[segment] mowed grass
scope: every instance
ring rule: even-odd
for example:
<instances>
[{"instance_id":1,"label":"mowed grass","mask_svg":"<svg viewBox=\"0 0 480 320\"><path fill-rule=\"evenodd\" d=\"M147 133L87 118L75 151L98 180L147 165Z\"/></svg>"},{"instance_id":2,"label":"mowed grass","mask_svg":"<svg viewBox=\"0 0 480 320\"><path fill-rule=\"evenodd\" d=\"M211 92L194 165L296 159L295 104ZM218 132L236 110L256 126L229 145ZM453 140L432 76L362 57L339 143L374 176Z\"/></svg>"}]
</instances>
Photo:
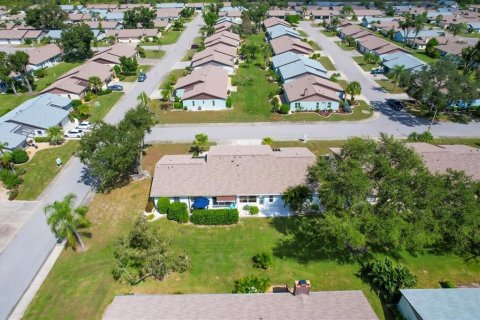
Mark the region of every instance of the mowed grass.
<instances>
[{"instance_id":1,"label":"mowed grass","mask_svg":"<svg viewBox=\"0 0 480 320\"><path fill-rule=\"evenodd\" d=\"M126 76L124 80L121 81L129 82L133 82L137 81L138 77L140 74L140 72L144 72L145 73L149 71L152 67L152 65L139 65L137 68L136 75L128 76Z\"/></svg>"},{"instance_id":2,"label":"mowed grass","mask_svg":"<svg viewBox=\"0 0 480 320\"><path fill-rule=\"evenodd\" d=\"M35 97L35 95L31 95L20 93L18 95L10 94L0 94L0 116L2 116L15 108L24 102L30 99Z\"/></svg>"},{"instance_id":3,"label":"mowed grass","mask_svg":"<svg viewBox=\"0 0 480 320\"><path fill-rule=\"evenodd\" d=\"M364 57L362 56L358 56L352 58L364 71L369 72L373 69L377 67L377 65L375 64L369 64L364 62Z\"/></svg>"},{"instance_id":4,"label":"mowed grass","mask_svg":"<svg viewBox=\"0 0 480 320\"><path fill-rule=\"evenodd\" d=\"M79 144L78 141L71 140L60 146L38 151L32 159L27 163L17 167L26 169L26 172L23 177L24 182L20 188L16 200L35 200L61 170L56 164L56 159L61 158L64 165L65 165L77 149Z\"/></svg>"},{"instance_id":5,"label":"mowed grass","mask_svg":"<svg viewBox=\"0 0 480 320\"><path fill-rule=\"evenodd\" d=\"M375 80L376 83L380 85L383 89L389 93L397 94L404 93L404 92L398 85L396 86L389 80Z\"/></svg>"},{"instance_id":6,"label":"mowed grass","mask_svg":"<svg viewBox=\"0 0 480 320\"><path fill-rule=\"evenodd\" d=\"M351 51L356 49L354 47L350 47L346 45L346 44L341 41L335 41L336 44L341 48L346 51Z\"/></svg>"},{"instance_id":7,"label":"mowed grass","mask_svg":"<svg viewBox=\"0 0 480 320\"><path fill-rule=\"evenodd\" d=\"M333 64L331 59L329 57L325 56L321 56L318 60L328 71L335 71L337 70Z\"/></svg>"},{"instance_id":8,"label":"mowed grass","mask_svg":"<svg viewBox=\"0 0 480 320\"><path fill-rule=\"evenodd\" d=\"M148 59L160 59L165 55L165 51L161 50L145 50L145 58Z\"/></svg>"},{"instance_id":9,"label":"mowed grass","mask_svg":"<svg viewBox=\"0 0 480 320\"><path fill-rule=\"evenodd\" d=\"M321 32L328 37L334 37L336 36L336 32L334 31L324 30L319 31Z\"/></svg>"},{"instance_id":10,"label":"mowed grass","mask_svg":"<svg viewBox=\"0 0 480 320\"><path fill-rule=\"evenodd\" d=\"M312 281L313 290L362 290L380 318L384 318L380 301L372 291L356 277L359 267L357 263L339 264L333 261L319 260L306 264L289 257L286 252L274 257L273 267L266 271L254 269L251 264L251 257L258 252L273 252L281 239L289 238L296 218L265 219L261 218L243 219L238 225L226 227L198 227L191 225L180 225L165 219L155 222L152 226L171 240L171 247L177 251L188 255L191 262L190 268L184 274L172 274L162 282L149 280L135 287L115 283L111 274L113 263L113 245L117 237L127 235L133 222L146 205L150 184L150 180L143 180L106 194L98 194L92 202L88 215L92 223L92 238L84 240L89 249L85 252L64 251L59 258L25 314L24 319L100 319L105 309L117 294L138 293L148 294L197 293L231 293L235 279L252 274L269 276L272 284L292 284L295 279L305 278ZM467 263L461 257L446 255L423 255L413 256L403 253L399 261L407 265L418 278L418 287L439 287L439 282L447 279L459 284L467 284L478 280L480 269L478 262ZM170 152L186 151L189 145L172 145ZM159 147L155 152L156 159L169 150Z\"/></svg>"},{"instance_id":11,"label":"mowed grass","mask_svg":"<svg viewBox=\"0 0 480 320\"><path fill-rule=\"evenodd\" d=\"M111 109L118 101L123 95L123 92L112 92L111 94L96 97L96 98L88 103L90 105L91 115L89 118L90 121L98 121L102 120ZM95 106L96 102L98 102L100 106Z\"/></svg>"},{"instance_id":12,"label":"mowed grass","mask_svg":"<svg viewBox=\"0 0 480 320\"><path fill-rule=\"evenodd\" d=\"M59 77L81 64L80 62L76 62L72 63L68 62L62 62L46 70L47 74L45 77L37 79L34 84L35 84L35 91L39 92L43 90L47 87L54 83Z\"/></svg>"}]
</instances>

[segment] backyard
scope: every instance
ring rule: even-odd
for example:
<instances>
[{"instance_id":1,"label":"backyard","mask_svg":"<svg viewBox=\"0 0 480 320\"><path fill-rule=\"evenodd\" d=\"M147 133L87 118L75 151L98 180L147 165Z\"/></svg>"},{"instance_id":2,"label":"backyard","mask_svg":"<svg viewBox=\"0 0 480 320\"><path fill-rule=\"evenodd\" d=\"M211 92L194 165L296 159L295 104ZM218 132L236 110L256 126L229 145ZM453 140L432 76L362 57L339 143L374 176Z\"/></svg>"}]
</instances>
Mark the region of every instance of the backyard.
<instances>
[{"instance_id":1,"label":"backyard","mask_svg":"<svg viewBox=\"0 0 480 320\"><path fill-rule=\"evenodd\" d=\"M0 97L0 116L1 116L7 113L15 108L22 103L34 97L34 95L31 95L19 93L18 95L10 94L1 94Z\"/></svg>"},{"instance_id":2,"label":"backyard","mask_svg":"<svg viewBox=\"0 0 480 320\"><path fill-rule=\"evenodd\" d=\"M382 307L378 298L356 275L359 269L358 263L339 263L327 260L317 260L307 263L298 261L287 252L280 251L279 241L290 237L297 218L258 218L242 219L238 225L225 227L198 227L191 225L182 225L163 219L152 224L160 233L169 238L172 246L177 252L186 253L192 265L184 274L172 274L162 282L149 280L135 287L115 283L111 274L113 263L113 245L117 237L128 233L135 218L145 208L150 187L150 180L143 180L105 194L97 194L90 207L88 215L92 223L92 237L85 240L88 250L84 252L64 250L26 312L24 319L56 319L99 319L116 294L144 293L148 294L171 293L231 293L235 279L251 274L267 275L273 284L292 284L294 279L305 278L312 282L313 290L363 290L378 316L384 318ZM439 287L439 281L449 280L459 284L469 284L479 280L480 264L475 261L467 262L458 256L426 254L414 256L403 252L397 260L407 265L418 278L418 287ZM151 170L160 157L165 154L187 153L190 144L154 146L148 149L144 158L145 168ZM266 271L255 270L251 264L251 257L261 251L274 252L273 267ZM322 153L330 146L340 146L342 142L308 142L307 145ZM289 145L293 146L304 145L298 142L277 142L275 146Z\"/></svg>"},{"instance_id":3,"label":"backyard","mask_svg":"<svg viewBox=\"0 0 480 320\"><path fill-rule=\"evenodd\" d=\"M79 62L72 63L68 62L62 62L54 66L46 69L46 76L42 78L37 79L34 84L35 84L35 91L39 92L41 91L53 83L62 75L82 64Z\"/></svg>"},{"instance_id":4,"label":"backyard","mask_svg":"<svg viewBox=\"0 0 480 320\"><path fill-rule=\"evenodd\" d=\"M15 200L35 200L60 171L61 169L56 164L56 159L60 157L65 165L78 147L78 141L71 140L60 146L38 151L38 153L28 162L17 167L26 169L26 172L23 177L24 181L19 190L19 193Z\"/></svg>"}]
</instances>

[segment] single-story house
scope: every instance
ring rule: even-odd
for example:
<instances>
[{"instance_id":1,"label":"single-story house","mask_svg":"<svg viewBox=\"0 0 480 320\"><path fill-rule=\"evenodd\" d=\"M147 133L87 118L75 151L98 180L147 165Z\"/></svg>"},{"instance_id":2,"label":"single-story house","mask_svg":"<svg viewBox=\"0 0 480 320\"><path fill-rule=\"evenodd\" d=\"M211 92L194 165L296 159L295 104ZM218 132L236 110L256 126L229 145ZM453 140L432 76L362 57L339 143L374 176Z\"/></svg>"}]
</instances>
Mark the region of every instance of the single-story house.
<instances>
[{"instance_id":1,"label":"single-story house","mask_svg":"<svg viewBox=\"0 0 480 320\"><path fill-rule=\"evenodd\" d=\"M169 30L171 27L171 23L167 20L154 20L154 27L165 31Z\"/></svg>"},{"instance_id":2,"label":"single-story house","mask_svg":"<svg viewBox=\"0 0 480 320\"><path fill-rule=\"evenodd\" d=\"M217 66L227 70L228 74L231 75L235 73L235 63L237 59L237 51L235 48L227 46L220 44L214 46L206 48L206 49L193 55L191 62L191 67L194 69L200 68L208 66Z\"/></svg>"},{"instance_id":3,"label":"single-story house","mask_svg":"<svg viewBox=\"0 0 480 320\"><path fill-rule=\"evenodd\" d=\"M308 16L314 19L329 20L333 17L337 17L341 15L341 13L339 9L331 8L329 6L321 8L309 10L307 13Z\"/></svg>"},{"instance_id":4,"label":"single-story house","mask_svg":"<svg viewBox=\"0 0 480 320\"><path fill-rule=\"evenodd\" d=\"M234 25L233 23L228 21L224 21L224 22L216 24L214 26L215 33L218 32L226 31L230 31L232 26Z\"/></svg>"},{"instance_id":5,"label":"single-story house","mask_svg":"<svg viewBox=\"0 0 480 320\"><path fill-rule=\"evenodd\" d=\"M316 60L311 59L300 55L295 55L298 57L285 57L284 61L277 63L278 67L274 69L279 75L283 83L287 83L305 75L313 75L321 77L328 78L327 71L321 63Z\"/></svg>"},{"instance_id":6,"label":"single-story house","mask_svg":"<svg viewBox=\"0 0 480 320\"><path fill-rule=\"evenodd\" d=\"M219 17L216 21L215 23L218 24L225 22L230 22L236 25L240 25L242 22L242 20L241 19L237 19L228 17Z\"/></svg>"},{"instance_id":7,"label":"single-story house","mask_svg":"<svg viewBox=\"0 0 480 320\"><path fill-rule=\"evenodd\" d=\"M364 17L362 20L361 24L362 26L370 29L373 26L382 22L388 22L397 21L396 18L392 17Z\"/></svg>"},{"instance_id":8,"label":"single-story house","mask_svg":"<svg viewBox=\"0 0 480 320\"><path fill-rule=\"evenodd\" d=\"M46 93L33 98L26 101L0 118L0 142L8 143L7 149L22 148L26 146L27 139L32 139L37 136L44 136L47 129L53 126L58 126L63 127L69 123L69 114L72 108L71 100L52 94Z\"/></svg>"},{"instance_id":9,"label":"single-story house","mask_svg":"<svg viewBox=\"0 0 480 320\"><path fill-rule=\"evenodd\" d=\"M101 18L106 21L114 21L121 22L123 21L124 13L122 12L107 12L106 14L102 15L100 15Z\"/></svg>"},{"instance_id":10,"label":"single-story house","mask_svg":"<svg viewBox=\"0 0 480 320\"><path fill-rule=\"evenodd\" d=\"M408 52L400 47L393 44L392 43L374 35L369 35L369 36L358 39L358 48L359 52L364 53L368 52L373 53L377 55L387 54L397 52Z\"/></svg>"},{"instance_id":11,"label":"single-story house","mask_svg":"<svg viewBox=\"0 0 480 320\"><path fill-rule=\"evenodd\" d=\"M156 165L150 195L156 205L159 197L166 197L175 202L185 202L190 209L195 198L205 196L209 201L207 208L237 208L241 209L246 205L259 207L261 216L269 216L290 215L290 209L286 207L281 196L288 187L295 186L305 182L308 167L315 163L316 157L306 148L284 148L272 150L270 146L263 145L249 146L227 145L212 146L205 157L197 158L187 155L169 155L162 157Z\"/></svg>"},{"instance_id":12,"label":"single-story house","mask_svg":"<svg viewBox=\"0 0 480 320\"><path fill-rule=\"evenodd\" d=\"M419 142L421 143L407 143L407 146L415 150L421 157L427 168L433 173L446 173L448 169L463 171L474 180L480 181L480 172L479 168L480 158L480 149L464 145L435 145Z\"/></svg>"},{"instance_id":13,"label":"single-story house","mask_svg":"<svg viewBox=\"0 0 480 320\"><path fill-rule=\"evenodd\" d=\"M205 39L204 42L209 42L217 37L221 37L222 36L239 42L240 44L241 39L239 35L235 33L225 30L223 31L216 31L212 36Z\"/></svg>"},{"instance_id":14,"label":"single-story house","mask_svg":"<svg viewBox=\"0 0 480 320\"><path fill-rule=\"evenodd\" d=\"M412 41L416 38L422 37L427 39L436 38L443 36L445 36L445 31L443 30L422 30L417 34L415 30L411 30L406 36L402 30L398 30L394 35L393 40L403 43L405 40L405 38L407 38L406 43L408 43Z\"/></svg>"},{"instance_id":15,"label":"single-story house","mask_svg":"<svg viewBox=\"0 0 480 320\"><path fill-rule=\"evenodd\" d=\"M282 25L286 27L290 27L290 25L287 21L274 17L270 17L272 18L268 18L263 21L263 24L266 30L267 29L278 25Z\"/></svg>"},{"instance_id":16,"label":"single-story house","mask_svg":"<svg viewBox=\"0 0 480 320\"><path fill-rule=\"evenodd\" d=\"M196 2L198 3L187 3L184 5L188 8L193 8L198 11L201 11L204 7L205 6L204 3L200 2Z\"/></svg>"},{"instance_id":17,"label":"single-story house","mask_svg":"<svg viewBox=\"0 0 480 320\"><path fill-rule=\"evenodd\" d=\"M90 60L99 63L108 65L113 67L113 65L120 64L120 58L123 57L132 58L137 56L137 50L135 46L131 44L125 43L117 43L100 51L95 54Z\"/></svg>"},{"instance_id":18,"label":"single-story house","mask_svg":"<svg viewBox=\"0 0 480 320\"><path fill-rule=\"evenodd\" d=\"M269 10L267 14L268 17L273 18L286 19L284 18L288 15L295 15L296 13L296 12L292 10L287 10L275 9L273 10Z\"/></svg>"},{"instance_id":19,"label":"single-story house","mask_svg":"<svg viewBox=\"0 0 480 320\"><path fill-rule=\"evenodd\" d=\"M473 319L477 319L480 312L480 288L450 288L446 289L400 289L402 295L398 304L398 309L403 317L407 320L420 320L455 319L462 320Z\"/></svg>"},{"instance_id":20,"label":"single-story house","mask_svg":"<svg viewBox=\"0 0 480 320\"><path fill-rule=\"evenodd\" d=\"M419 71L425 66L427 66L427 64L421 60L415 57L408 53L402 52L397 52L386 54L380 56L382 60L382 65L386 74L397 65L403 65L405 70L412 70Z\"/></svg>"},{"instance_id":21,"label":"single-story house","mask_svg":"<svg viewBox=\"0 0 480 320\"><path fill-rule=\"evenodd\" d=\"M180 9L180 10L184 8L185 7L185 3L175 3L171 2L169 3L159 3L155 4L155 7L158 9L168 9L173 8Z\"/></svg>"},{"instance_id":22,"label":"single-story house","mask_svg":"<svg viewBox=\"0 0 480 320\"><path fill-rule=\"evenodd\" d=\"M156 12L156 19L159 20L165 20L176 19L180 18L180 13L182 9L174 8L164 8L162 9L157 9Z\"/></svg>"},{"instance_id":23,"label":"single-story house","mask_svg":"<svg viewBox=\"0 0 480 320\"><path fill-rule=\"evenodd\" d=\"M82 5L60 5L61 10L68 12L73 12L79 10L83 10L84 8L84 6Z\"/></svg>"},{"instance_id":24,"label":"single-story house","mask_svg":"<svg viewBox=\"0 0 480 320\"><path fill-rule=\"evenodd\" d=\"M61 61L62 54L62 50L55 44L49 44L42 47L38 47L28 51L29 57L29 63L27 66L27 70L34 70L51 67Z\"/></svg>"},{"instance_id":25,"label":"single-story house","mask_svg":"<svg viewBox=\"0 0 480 320\"><path fill-rule=\"evenodd\" d=\"M88 82L88 78L95 76L99 77L103 84L102 88L106 88L107 84L111 81L112 77L111 69L108 65L99 63L94 61L89 61L75 68L58 78L58 80L43 90L42 93L51 93L73 100L78 99L82 99L89 87Z\"/></svg>"},{"instance_id":26,"label":"single-story house","mask_svg":"<svg viewBox=\"0 0 480 320\"><path fill-rule=\"evenodd\" d=\"M243 320L255 318L260 319L296 319L300 320L313 319L331 320L336 319L356 319L369 320L378 319L361 290L355 291L334 291L312 292L307 295L296 296L289 293L226 294L188 294L166 295L140 295L142 294L116 296L113 301L108 307L103 317L104 320L151 319L165 320L178 319L202 319L206 320L227 319Z\"/></svg>"},{"instance_id":27,"label":"single-story house","mask_svg":"<svg viewBox=\"0 0 480 320\"><path fill-rule=\"evenodd\" d=\"M323 111L328 110L339 111L340 103L345 95L341 85L323 77L312 75L304 75L283 85L284 91L284 96L286 101L290 106L290 111L314 111L318 110Z\"/></svg>"},{"instance_id":28,"label":"single-story house","mask_svg":"<svg viewBox=\"0 0 480 320\"><path fill-rule=\"evenodd\" d=\"M106 10L115 9L119 6L116 4L88 4L87 3L86 8L90 10L93 9Z\"/></svg>"},{"instance_id":29,"label":"single-story house","mask_svg":"<svg viewBox=\"0 0 480 320\"><path fill-rule=\"evenodd\" d=\"M267 37L269 41L280 37L287 36L299 39L303 38L302 37L299 32L290 27L289 27L282 25L276 25L274 26L266 29L267 35Z\"/></svg>"},{"instance_id":30,"label":"single-story house","mask_svg":"<svg viewBox=\"0 0 480 320\"><path fill-rule=\"evenodd\" d=\"M290 51L291 52L299 54L304 55L310 56L314 51L310 45L306 42L304 42L299 39L294 38L287 36L283 36L270 41L270 44L275 55Z\"/></svg>"},{"instance_id":31,"label":"single-story house","mask_svg":"<svg viewBox=\"0 0 480 320\"><path fill-rule=\"evenodd\" d=\"M117 21L84 21L83 23L88 25L91 29L98 29L111 30L120 29L121 27L121 23Z\"/></svg>"},{"instance_id":32,"label":"single-story house","mask_svg":"<svg viewBox=\"0 0 480 320\"><path fill-rule=\"evenodd\" d=\"M372 30L380 32L383 36L388 36L392 31L389 30L393 30L393 34L396 32L401 30L399 21L395 20L396 21L385 21L378 23L374 23L370 26Z\"/></svg>"},{"instance_id":33,"label":"single-story house","mask_svg":"<svg viewBox=\"0 0 480 320\"><path fill-rule=\"evenodd\" d=\"M92 20L92 16L88 13L70 13L68 16L68 21L72 23L76 23L86 21Z\"/></svg>"},{"instance_id":34,"label":"single-story house","mask_svg":"<svg viewBox=\"0 0 480 320\"><path fill-rule=\"evenodd\" d=\"M106 30L106 37L112 36L116 38L118 42L129 43L137 43L142 41L143 39L148 38L151 40L155 37L161 37L161 32L157 29L120 29L116 30Z\"/></svg>"},{"instance_id":35,"label":"single-story house","mask_svg":"<svg viewBox=\"0 0 480 320\"><path fill-rule=\"evenodd\" d=\"M204 39L205 48L206 47L215 46L213 45L221 44L232 47L237 48L240 42L237 40L224 36L217 34L215 34L211 36Z\"/></svg>"},{"instance_id":36,"label":"single-story house","mask_svg":"<svg viewBox=\"0 0 480 320\"><path fill-rule=\"evenodd\" d=\"M443 57L449 55L457 56L461 56L461 53L464 48L467 48L475 45L475 43L471 42L471 43L461 40L457 40L450 38L446 43L442 44L436 46L435 49L441 53L439 54Z\"/></svg>"},{"instance_id":37,"label":"single-story house","mask_svg":"<svg viewBox=\"0 0 480 320\"><path fill-rule=\"evenodd\" d=\"M471 32L480 32L480 22L470 22L472 23L468 23L468 31Z\"/></svg>"},{"instance_id":38,"label":"single-story house","mask_svg":"<svg viewBox=\"0 0 480 320\"><path fill-rule=\"evenodd\" d=\"M43 37L45 33L41 30L28 30L26 29L22 30L18 30L12 29L14 30L0 30L0 44L19 45L25 42L25 40L29 39L37 43Z\"/></svg>"},{"instance_id":39,"label":"single-story house","mask_svg":"<svg viewBox=\"0 0 480 320\"><path fill-rule=\"evenodd\" d=\"M228 95L228 72L223 68L216 66L208 66L194 70L188 75L179 79L175 86L175 96L181 99L183 106L190 110L221 110L226 108L226 102Z\"/></svg>"},{"instance_id":40,"label":"single-story house","mask_svg":"<svg viewBox=\"0 0 480 320\"><path fill-rule=\"evenodd\" d=\"M368 36L372 34L370 31L368 31L357 25L349 25L345 27L342 27L339 31L339 36L341 39L345 39L346 37L350 36L357 40L358 39Z\"/></svg>"},{"instance_id":41,"label":"single-story house","mask_svg":"<svg viewBox=\"0 0 480 320\"><path fill-rule=\"evenodd\" d=\"M61 34L63 30L58 30L51 30L44 36L56 42L60 40L61 38ZM91 29L92 32L95 40L101 40L105 38L105 32L101 30L97 29Z\"/></svg>"},{"instance_id":42,"label":"single-story house","mask_svg":"<svg viewBox=\"0 0 480 320\"><path fill-rule=\"evenodd\" d=\"M380 10L376 9L374 9L354 8L353 10L355 14L359 20L363 20L363 18L368 18L381 17L385 14Z\"/></svg>"}]
</instances>

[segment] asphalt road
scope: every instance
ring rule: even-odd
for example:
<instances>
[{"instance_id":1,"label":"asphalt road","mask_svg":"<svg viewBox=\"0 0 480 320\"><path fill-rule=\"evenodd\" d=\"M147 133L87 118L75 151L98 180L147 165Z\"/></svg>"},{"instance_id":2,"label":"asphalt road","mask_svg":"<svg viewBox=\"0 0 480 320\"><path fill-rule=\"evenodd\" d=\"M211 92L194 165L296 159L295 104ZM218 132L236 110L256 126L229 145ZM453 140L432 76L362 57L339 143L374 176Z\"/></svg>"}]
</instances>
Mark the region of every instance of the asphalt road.
<instances>
[{"instance_id":1,"label":"asphalt road","mask_svg":"<svg viewBox=\"0 0 480 320\"><path fill-rule=\"evenodd\" d=\"M402 111L395 111L386 106L384 102L387 98L398 97L406 97L406 95L393 95L386 92L375 82L373 76L365 72L351 59L350 55L333 42L332 38L327 37L308 22L300 22L300 27L315 41L322 47L323 54L327 54L333 61L337 69L350 81L357 81L361 83L362 89L362 96L371 103L377 115L368 121L352 122L315 122L303 123L299 122L279 123L241 123L178 125L164 125L156 126L146 138L147 143L171 141L192 142L196 133L205 133L213 140L261 139L268 136L276 140L294 140L302 138L306 133L309 139L345 139L352 136L363 136L378 137L381 132L391 134L397 137L405 137L413 131L422 132L428 128L430 122L425 119L420 119ZM467 124L449 123L437 123L432 126L431 131L434 136L445 137L475 137L480 135L480 122Z\"/></svg>"},{"instance_id":2,"label":"asphalt road","mask_svg":"<svg viewBox=\"0 0 480 320\"><path fill-rule=\"evenodd\" d=\"M87 171L78 158L73 158L64 168L38 199L39 203L38 207L30 219L0 255L0 319L6 319L53 248L56 241L47 224L43 210L44 206L57 200L62 200L65 195L71 192L77 195L77 204L83 201L87 203L93 195L87 176ZM137 104L137 97L142 91L150 95L168 73L173 65L184 57L193 40L198 34L202 20L201 16L197 16L193 21L189 23L176 44L163 48L167 51L165 56L147 73L147 80L143 83L137 83L134 88L123 97L107 116L105 120L110 123L115 123L122 119L125 112Z\"/></svg>"}]
</instances>

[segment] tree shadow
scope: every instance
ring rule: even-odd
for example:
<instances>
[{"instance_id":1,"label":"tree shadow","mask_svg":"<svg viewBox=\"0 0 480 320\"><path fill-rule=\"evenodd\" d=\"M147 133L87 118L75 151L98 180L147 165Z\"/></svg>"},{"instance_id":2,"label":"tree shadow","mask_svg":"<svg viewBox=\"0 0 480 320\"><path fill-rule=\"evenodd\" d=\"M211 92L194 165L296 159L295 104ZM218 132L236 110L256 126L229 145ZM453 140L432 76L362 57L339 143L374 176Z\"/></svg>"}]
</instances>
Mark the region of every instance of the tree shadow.
<instances>
[{"instance_id":1,"label":"tree shadow","mask_svg":"<svg viewBox=\"0 0 480 320\"><path fill-rule=\"evenodd\" d=\"M97 179L90 174L90 170L88 167L84 166L82 169L81 175L79 180L76 182L84 183L84 184L92 187L96 187L98 184L98 179Z\"/></svg>"}]
</instances>

